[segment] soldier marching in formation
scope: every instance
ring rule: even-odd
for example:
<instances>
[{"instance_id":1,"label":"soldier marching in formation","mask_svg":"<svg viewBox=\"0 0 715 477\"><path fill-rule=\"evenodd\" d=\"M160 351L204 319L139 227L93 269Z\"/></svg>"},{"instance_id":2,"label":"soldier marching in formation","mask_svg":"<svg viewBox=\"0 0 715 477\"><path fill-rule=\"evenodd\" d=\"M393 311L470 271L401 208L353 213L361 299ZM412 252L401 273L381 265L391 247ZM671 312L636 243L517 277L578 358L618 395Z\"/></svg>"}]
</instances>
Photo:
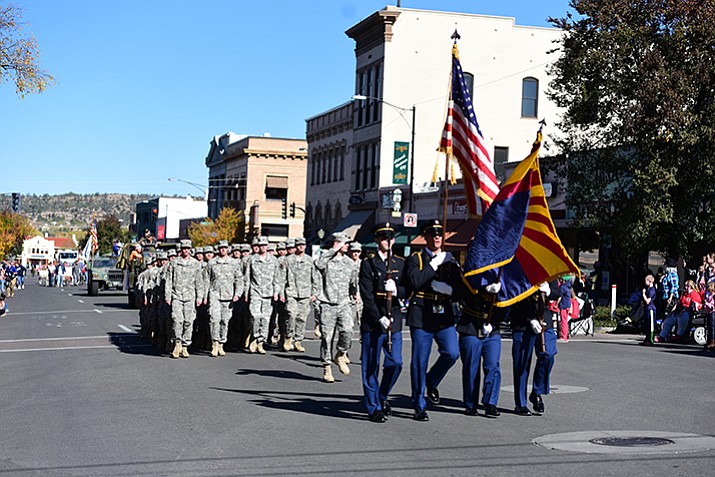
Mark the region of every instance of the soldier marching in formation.
<instances>
[{"instance_id":1,"label":"soldier marching in formation","mask_svg":"<svg viewBox=\"0 0 715 477\"><path fill-rule=\"evenodd\" d=\"M376 252L361 260L362 246L339 231L331 236L328 247L315 258L307 254L305 238L290 239L276 246L262 236L254 238L252 245L220 243L192 250L189 240L182 240L177 248L142 256L147 267L137 279L141 334L174 358L189 358L188 348L193 342L200 349L206 339L212 357L225 356L226 343L252 353L265 354L268 343L285 352L303 352L307 318L312 309L319 341L324 383L335 383L331 365L335 363L342 374L350 375L349 355L355 325L360 329L362 386L369 421L383 424L392 413L388 398L403 369L402 314L407 306L406 321L412 339L410 368L413 420L428 421L427 403L440 404L439 385L460 356L462 363L462 394L466 415L477 415L480 384L483 375L481 404L487 417L497 417L500 385L501 324L508 316L512 330L516 415L531 415L526 399L537 413L544 413L543 395L549 394L549 380L556 352L556 336L545 303L551 291L546 283L540 291L502 310L492 305L500 290L498 282L473 291L464 280L460 266L450 253L443 250L444 228L439 220L431 220L420 229L427 246L405 259L392 254L396 229L388 222L373 227ZM526 395L532 353L537 356L531 393ZM439 355L432 367L428 367L434 342Z\"/></svg>"}]
</instances>

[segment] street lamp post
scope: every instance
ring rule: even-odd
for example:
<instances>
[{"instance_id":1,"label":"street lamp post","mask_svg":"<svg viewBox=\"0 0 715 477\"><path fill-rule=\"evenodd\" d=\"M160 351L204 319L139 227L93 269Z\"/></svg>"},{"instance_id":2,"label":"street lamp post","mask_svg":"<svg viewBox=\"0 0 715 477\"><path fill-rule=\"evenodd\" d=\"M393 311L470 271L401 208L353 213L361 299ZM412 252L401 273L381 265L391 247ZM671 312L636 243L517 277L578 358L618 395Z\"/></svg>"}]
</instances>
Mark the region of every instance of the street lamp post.
<instances>
[{"instance_id":1,"label":"street lamp post","mask_svg":"<svg viewBox=\"0 0 715 477\"><path fill-rule=\"evenodd\" d=\"M188 184L193 186L202 192L203 196L204 196L204 200L208 200L208 189L207 187L197 183L177 178L173 177L171 177L167 179L170 182L180 182Z\"/></svg>"},{"instance_id":2,"label":"street lamp post","mask_svg":"<svg viewBox=\"0 0 715 477\"><path fill-rule=\"evenodd\" d=\"M402 112L411 111L412 115L411 128L411 134L410 147L411 151L410 156L409 179L409 212L414 213L415 204L414 199L414 175L415 153L415 135L416 113L416 105L414 105L410 108L404 108L393 104L383 99L371 96L359 95L353 95L352 100L364 101L368 99L372 99L385 104L393 108ZM411 231L408 231L407 237L408 241L408 247L411 240Z\"/></svg>"}]
</instances>

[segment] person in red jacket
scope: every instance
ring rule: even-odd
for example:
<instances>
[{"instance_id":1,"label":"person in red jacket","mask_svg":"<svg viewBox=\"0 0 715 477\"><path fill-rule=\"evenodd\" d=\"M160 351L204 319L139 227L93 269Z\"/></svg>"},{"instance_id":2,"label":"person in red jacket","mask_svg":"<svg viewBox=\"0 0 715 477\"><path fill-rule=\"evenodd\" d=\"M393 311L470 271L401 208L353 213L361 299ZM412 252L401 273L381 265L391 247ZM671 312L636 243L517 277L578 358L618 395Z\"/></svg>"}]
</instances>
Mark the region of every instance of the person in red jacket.
<instances>
[{"instance_id":1,"label":"person in red jacket","mask_svg":"<svg viewBox=\"0 0 715 477\"><path fill-rule=\"evenodd\" d=\"M680 302L675 311L669 314L663 323L660 335L656 341L661 342L667 342L672 328L677 323L676 331L674 336L670 340L674 342L681 342L686 332L691 313L698 311L702 305L702 298L697 289L696 285L691 279L685 282L685 288L683 293L680 298Z\"/></svg>"}]
</instances>

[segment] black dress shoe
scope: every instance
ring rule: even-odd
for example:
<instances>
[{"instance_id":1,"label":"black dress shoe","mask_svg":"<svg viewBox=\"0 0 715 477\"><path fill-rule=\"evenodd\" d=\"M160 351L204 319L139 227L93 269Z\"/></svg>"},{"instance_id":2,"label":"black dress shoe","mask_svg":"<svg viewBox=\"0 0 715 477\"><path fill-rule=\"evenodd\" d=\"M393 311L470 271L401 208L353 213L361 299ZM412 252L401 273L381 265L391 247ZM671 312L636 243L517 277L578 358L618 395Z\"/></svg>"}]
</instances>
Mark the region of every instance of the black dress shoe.
<instances>
[{"instance_id":1,"label":"black dress shoe","mask_svg":"<svg viewBox=\"0 0 715 477\"><path fill-rule=\"evenodd\" d=\"M544 405L541 395L536 394L532 392L529 397L529 401L533 404L534 411L538 413L544 413L545 408Z\"/></svg>"},{"instance_id":2,"label":"black dress shoe","mask_svg":"<svg viewBox=\"0 0 715 477\"><path fill-rule=\"evenodd\" d=\"M424 422L429 421L429 417L426 411L422 410L423 411L415 411L415 413L413 417L414 420Z\"/></svg>"},{"instance_id":3,"label":"black dress shoe","mask_svg":"<svg viewBox=\"0 0 715 477\"><path fill-rule=\"evenodd\" d=\"M522 416L531 416L532 414L530 410L526 407L522 407L518 406L516 407L515 408L515 414Z\"/></svg>"},{"instance_id":4,"label":"black dress shoe","mask_svg":"<svg viewBox=\"0 0 715 477\"><path fill-rule=\"evenodd\" d=\"M476 408L467 408L464 413L465 415L470 416L477 416L478 414L478 412Z\"/></svg>"},{"instance_id":5,"label":"black dress shoe","mask_svg":"<svg viewBox=\"0 0 715 477\"><path fill-rule=\"evenodd\" d=\"M654 346L654 342L647 340L646 340L639 343L642 346Z\"/></svg>"},{"instance_id":6,"label":"black dress shoe","mask_svg":"<svg viewBox=\"0 0 715 477\"><path fill-rule=\"evenodd\" d=\"M440 400L440 396L437 388L434 388L427 386L426 391L426 397L431 403L435 405L439 404Z\"/></svg>"},{"instance_id":7,"label":"black dress shoe","mask_svg":"<svg viewBox=\"0 0 715 477\"><path fill-rule=\"evenodd\" d=\"M500 412L495 405L486 405L485 408L485 416L490 417L496 417L500 416Z\"/></svg>"},{"instance_id":8,"label":"black dress shoe","mask_svg":"<svg viewBox=\"0 0 715 477\"><path fill-rule=\"evenodd\" d=\"M372 422L377 423L383 423L387 421L387 419L383 413L382 411L377 411L375 412L369 416L369 420Z\"/></svg>"},{"instance_id":9,"label":"black dress shoe","mask_svg":"<svg viewBox=\"0 0 715 477\"><path fill-rule=\"evenodd\" d=\"M392 411L391 407L387 401L383 401L382 404L382 411L385 416L392 416Z\"/></svg>"}]
</instances>

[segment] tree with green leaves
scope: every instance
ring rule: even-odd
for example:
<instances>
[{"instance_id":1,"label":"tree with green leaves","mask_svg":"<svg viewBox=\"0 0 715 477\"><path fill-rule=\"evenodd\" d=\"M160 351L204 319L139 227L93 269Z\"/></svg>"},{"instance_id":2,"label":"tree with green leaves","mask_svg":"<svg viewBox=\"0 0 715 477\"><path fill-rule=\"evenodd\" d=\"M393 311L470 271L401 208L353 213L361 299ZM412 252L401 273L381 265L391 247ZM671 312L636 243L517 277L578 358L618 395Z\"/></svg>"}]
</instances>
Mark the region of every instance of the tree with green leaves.
<instances>
[{"instance_id":1,"label":"tree with green leaves","mask_svg":"<svg viewBox=\"0 0 715 477\"><path fill-rule=\"evenodd\" d=\"M122 226L121 222L115 215L109 215L102 219L97 221L97 231L98 247L97 254L102 255L111 255L115 241L120 241L124 243L128 243L130 238L128 229ZM80 244L80 249L83 249L90 237L89 229Z\"/></svg>"},{"instance_id":2,"label":"tree with green leaves","mask_svg":"<svg viewBox=\"0 0 715 477\"><path fill-rule=\"evenodd\" d=\"M31 35L26 35L23 29L25 25L22 21L22 9L12 4L0 5L0 83L12 80L15 85L17 94L22 97L30 93L41 93L54 82L54 78L47 72L40 68L39 59L39 51L36 39Z\"/></svg>"},{"instance_id":3,"label":"tree with green leaves","mask_svg":"<svg viewBox=\"0 0 715 477\"><path fill-rule=\"evenodd\" d=\"M570 0L574 12L550 22L565 32L556 51L560 56L551 68L552 81L549 97L565 110L559 126L564 134L555 141L567 157L565 175L568 181L567 203L576 213L576 224L590 226L613 237L623 251L632 256L654 249L672 256L684 255L694 244L715 243L715 0Z\"/></svg>"},{"instance_id":4,"label":"tree with green leaves","mask_svg":"<svg viewBox=\"0 0 715 477\"><path fill-rule=\"evenodd\" d=\"M23 243L26 238L39 234L24 215L10 212L9 210L4 210L0 212L0 260L12 255L19 255L22 251Z\"/></svg>"}]
</instances>

